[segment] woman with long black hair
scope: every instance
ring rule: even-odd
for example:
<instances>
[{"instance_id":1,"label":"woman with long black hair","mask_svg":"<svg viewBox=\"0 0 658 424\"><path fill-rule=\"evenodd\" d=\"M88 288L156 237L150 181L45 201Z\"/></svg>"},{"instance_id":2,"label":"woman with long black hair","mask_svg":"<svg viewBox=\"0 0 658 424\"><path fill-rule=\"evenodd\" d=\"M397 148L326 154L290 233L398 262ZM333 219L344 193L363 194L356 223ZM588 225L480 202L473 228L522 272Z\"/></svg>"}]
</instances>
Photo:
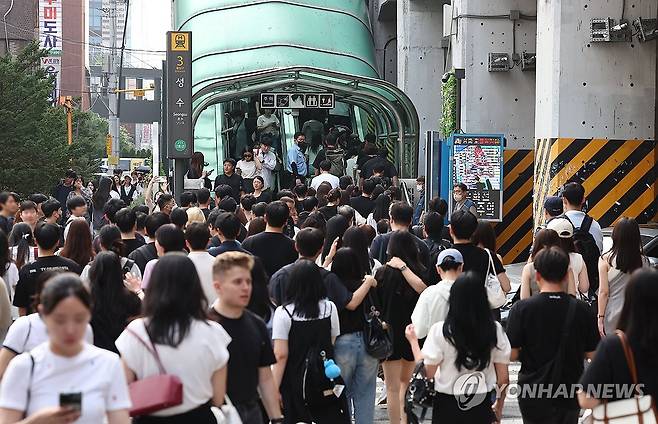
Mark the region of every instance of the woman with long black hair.
<instances>
[{"instance_id":1,"label":"woman with long black hair","mask_svg":"<svg viewBox=\"0 0 658 424\"><path fill-rule=\"evenodd\" d=\"M337 249L341 247L342 243L342 238L346 230L349 228L349 224L346 218L341 215L337 215L327 220L326 226L325 241L321 257L322 263L325 267L329 267L330 264Z\"/></svg>"},{"instance_id":2,"label":"woman with long black hair","mask_svg":"<svg viewBox=\"0 0 658 424\"><path fill-rule=\"evenodd\" d=\"M378 223L382 220L387 220L389 217L389 211L391 203L391 198L389 192L385 192L380 194L375 198L373 211L370 213L366 219L366 223L376 230L378 229ZM377 231L377 236L381 232Z\"/></svg>"},{"instance_id":3,"label":"woman with long black hair","mask_svg":"<svg viewBox=\"0 0 658 424\"><path fill-rule=\"evenodd\" d=\"M138 296L125 287L120 258L114 252L106 251L98 254L92 263L89 273L91 297L94 305L92 313L91 324L95 335L94 344L98 347L118 353L115 341L125 328L130 320L140 315L141 309L141 301Z\"/></svg>"},{"instance_id":4,"label":"woman with long black hair","mask_svg":"<svg viewBox=\"0 0 658 424\"><path fill-rule=\"evenodd\" d=\"M382 265L379 261L370 257L369 250L370 243L368 239L368 235L364 226L358 227L354 226L347 229L344 234L342 240L342 246L351 248L356 256L361 272L365 275L366 274L374 275L376 272Z\"/></svg>"},{"instance_id":5,"label":"woman with long black hair","mask_svg":"<svg viewBox=\"0 0 658 424\"><path fill-rule=\"evenodd\" d=\"M437 323L431 327L421 353L413 326L407 327L407 336L413 347L418 360L423 359L428 377L434 376L434 387L438 395L434 402L432 423L467 424L488 424L501 421L506 389L509 379L508 367L511 350L511 345L501 325L493 319L487 298L486 290L478 276L472 272L468 272L457 278L450 291L449 311L445 320ZM472 408L465 410L459 400L462 395L473 396ZM477 382L477 387L468 387L458 382L469 380L469 383ZM479 376L476 380L473 375ZM495 399L497 393L500 397Z\"/></svg>"},{"instance_id":6,"label":"woman with long black hair","mask_svg":"<svg viewBox=\"0 0 658 424\"><path fill-rule=\"evenodd\" d=\"M12 301L15 288L19 278L19 273L16 264L14 264L9 246L7 235L2 231L0 231L0 275L6 286L10 302ZM17 312L12 307L12 313L15 319L18 315Z\"/></svg>"},{"instance_id":7,"label":"woman with long black hair","mask_svg":"<svg viewBox=\"0 0 658 424\"><path fill-rule=\"evenodd\" d=\"M212 183L208 177L209 173L205 171L204 172L205 160L203 152L194 152L190 160L190 167L184 178L184 189L198 190L204 187L208 189L212 189Z\"/></svg>"},{"instance_id":8,"label":"woman with long black hair","mask_svg":"<svg viewBox=\"0 0 658 424\"><path fill-rule=\"evenodd\" d=\"M379 361L367 353L364 340L365 314L365 307L371 302L364 302L353 311L346 309L339 311L340 329L340 336L336 339L335 350L336 363L340 366L346 387L348 402L352 407L356 423L373 423L373 407L375 399L377 374ZM336 252L332 264L332 271L352 294L361 286L364 279L373 279L373 277L366 274L360 263L358 254L353 248L343 247ZM376 283L371 281L371 285Z\"/></svg>"},{"instance_id":9,"label":"woman with long black hair","mask_svg":"<svg viewBox=\"0 0 658 424\"><path fill-rule=\"evenodd\" d=\"M206 318L208 306L194 263L184 255L167 255L159 259L154 268L150 285L144 301L144 317L133 320L115 342L121 355L129 382L160 374L160 369L151 349L156 350L162 366L168 374L178 376L183 386L183 400L182 404L158 411L148 416L141 416L134 419L134 424L155 423L179 424L194 423L217 423L210 406L220 406L225 402L227 366L229 355L227 348L231 338L219 324Z\"/></svg>"},{"instance_id":10,"label":"woman with long black hair","mask_svg":"<svg viewBox=\"0 0 658 424\"><path fill-rule=\"evenodd\" d=\"M409 343L405 337L405 327L411 323L411 316L418 300L420 294L426 287L422 280L416 276L425 275L425 269L420 260L417 246L413 235L406 231L396 231L391 235L387 250L389 263L378 270L375 276L378 283L376 291L382 320L388 323L393 340L393 353L383 362L383 366L386 382L388 415L391 423L399 423L402 417L404 423L406 419L403 413L405 392L411 377L414 365L414 356Z\"/></svg>"},{"instance_id":11,"label":"woman with long black hair","mask_svg":"<svg viewBox=\"0 0 658 424\"><path fill-rule=\"evenodd\" d=\"M635 270L648 265L648 261L644 258L639 226L633 218L622 218L614 227L612 237L613 243L612 248L599 259L598 321L599 332L602 338L607 334L613 334L624 304L624 294L632 274Z\"/></svg>"},{"instance_id":12,"label":"woman with long black hair","mask_svg":"<svg viewBox=\"0 0 658 424\"><path fill-rule=\"evenodd\" d=\"M333 358L334 349L333 345L340 332L338 311L334 303L328 300L320 270L312 261L300 260L292 268L289 278L288 297L289 301L275 310L273 329L274 352L278 362L272 367L276 386L280 388L285 415L284 424L295 424L299 422L314 422L318 424L350 423L344 394L338 397L330 395L323 406L316 405L310 406L305 401L305 364L310 352L324 352L327 359Z\"/></svg>"},{"instance_id":13,"label":"woman with long black hair","mask_svg":"<svg viewBox=\"0 0 658 424\"><path fill-rule=\"evenodd\" d=\"M19 270L25 265L29 264L35 261L38 256L38 251L34 239L32 228L27 223L19 223L14 225L10 234L8 240L11 251L11 258L14 262Z\"/></svg>"},{"instance_id":14,"label":"woman with long black hair","mask_svg":"<svg viewBox=\"0 0 658 424\"><path fill-rule=\"evenodd\" d=\"M112 189L114 182L110 177L101 176L99 182L98 188L92 197L92 225L93 229L96 233L107 223L104 216L104 205L112 198L119 198L119 195L113 195Z\"/></svg>"},{"instance_id":15,"label":"woman with long black hair","mask_svg":"<svg viewBox=\"0 0 658 424\"><path fill-rule=\"evenodd\" d=\"M259 257L254 257L254 265L251 270L252 284L252 292L247 309L259 316L265 322L271 336L273 315L276 307L270 298L268 288L269 277L266 272Z\"/></svg>"},{"instance_id":16,"label":"woman with long black hair","mask_svg":"<svg viewBox=\"0 0 658 424\"><path fill-rule=\"evenodd\" d=\"M658 302L658 271L651 269L642 269L633 273L626 285L623 305L617 325L619 333L608 335L600 341L591 364L587 367L579 383L583 387L630 387L634 384L639 384L645 395L651 395L655 401L658 397L658 338L658 314L655 309ZM625 395L619 390L613 390L613 399L600 399L603 393L580 392L578 396L581 408L593 408L601 403L632 397L635 393L629 390ZM625 355L622 340L623 337L635 363L637 382L633 380Z\"/></svg>"}]
</instances>

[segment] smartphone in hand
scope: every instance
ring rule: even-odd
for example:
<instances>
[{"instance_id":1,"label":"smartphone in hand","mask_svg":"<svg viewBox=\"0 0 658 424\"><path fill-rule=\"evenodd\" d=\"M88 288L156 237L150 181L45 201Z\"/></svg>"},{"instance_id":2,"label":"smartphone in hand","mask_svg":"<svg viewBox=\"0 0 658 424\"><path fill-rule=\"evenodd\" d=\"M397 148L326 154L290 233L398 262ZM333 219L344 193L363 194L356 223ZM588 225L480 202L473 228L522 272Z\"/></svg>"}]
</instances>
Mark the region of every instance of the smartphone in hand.
<instances>
[{"instance_id":1,"label":"smartphone in hand","mask_svg":"<svg viewBox=\"0 0 658 424\"><path fill-rule=\"evenodd\" d=\"M60 393L59 398L59 402L61 407L67 407L77 411L81 411L82 401L82 392L76 392L74 393Z\"/></svg>"}]
</instances>

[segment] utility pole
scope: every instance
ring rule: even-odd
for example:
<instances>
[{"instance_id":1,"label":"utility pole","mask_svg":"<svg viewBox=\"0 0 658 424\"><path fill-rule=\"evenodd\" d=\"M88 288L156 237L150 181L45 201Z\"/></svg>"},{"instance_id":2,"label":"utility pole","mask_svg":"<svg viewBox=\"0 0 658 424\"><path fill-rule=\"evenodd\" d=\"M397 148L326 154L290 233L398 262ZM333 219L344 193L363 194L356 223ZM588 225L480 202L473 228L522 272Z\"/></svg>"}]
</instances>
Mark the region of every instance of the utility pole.
<instances>
[{"instance_id":1,"label":"utility pole","mask_svg":"<svg viewBox=\"0 0 658 424\"><path fill-rule=\"evenodd\" d=\"M109 132L112 142L112 156L116 162L112 163L109 159L108 164L112 170L118 166L118 161L120 157L120 122L117 114L118 110L118 96L121 94L117 92L119 88L117 61L117 0L110 0L110 6L109 12L110 16L110 30L111 48L107 59L108 63L109 75L108 99L109 113L108 124L109 122Z\"/></svg>"}]
</instances>

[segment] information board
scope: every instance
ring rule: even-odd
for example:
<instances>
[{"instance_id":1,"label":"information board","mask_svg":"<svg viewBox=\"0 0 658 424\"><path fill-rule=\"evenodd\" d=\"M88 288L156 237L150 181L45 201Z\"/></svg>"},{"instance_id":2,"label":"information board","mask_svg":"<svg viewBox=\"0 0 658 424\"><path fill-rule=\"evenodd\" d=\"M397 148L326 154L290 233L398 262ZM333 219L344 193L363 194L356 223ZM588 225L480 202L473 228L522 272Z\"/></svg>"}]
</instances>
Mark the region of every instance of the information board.
<instances>
[{"instance_id":1,"label":"information board","mask_svg":"<svg viewBox=\"0 0 658 424\"><path fill-rule=\"evenodd\" d=\"M455 134L450 138L451 154L450 179L452 188L457 184L464 183L468 188L468 196L475 204L480 219L495 222L502 222L503 186L503 143L504 137L500 135L487 135ZM454 200L450 195L450 210L454 210Z\"/></svg>"},{"instance_id":2,"label":"information board","mask_svg":"<svg viewBox=\"0 0 658 424\"><path fill-rule=\"evenodd\" d=\"M307 108L316 109L333 109L335 105L335 98L333 93L261 93L261 102L260 107L263 108L275 109L279 108L284 109L303 109Z\"/></svg>"},{"instance_id":3,"label":"information board","mask_svg":"<svg viewBox=\"0 0 658 424\"><path fill-rule=\"evenodd\" d=\"M167 32L167 62L166 75L167 93L166 112L167 126L166 130L167 142L167 157L175 159L186 159L191 158L193 151L192 110L192 32Z\"/></svg>"}]
</instances>

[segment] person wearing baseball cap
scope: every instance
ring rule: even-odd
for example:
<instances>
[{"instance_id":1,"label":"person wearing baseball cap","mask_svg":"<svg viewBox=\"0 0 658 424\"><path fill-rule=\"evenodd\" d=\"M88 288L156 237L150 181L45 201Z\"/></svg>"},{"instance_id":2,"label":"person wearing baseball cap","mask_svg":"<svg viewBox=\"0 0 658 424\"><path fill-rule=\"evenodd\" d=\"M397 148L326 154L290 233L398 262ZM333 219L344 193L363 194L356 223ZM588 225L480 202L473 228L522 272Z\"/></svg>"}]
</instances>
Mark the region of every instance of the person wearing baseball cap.
<instances>
[{"instance_id":1,"label":"person wearing baseball cap","mask_svg":"<svg viewBox=\"0 0 658 424\"><path fill-rule=\"evenodd\" d=\"M438 284L430 286L421 293L411 317L412 323L414 325L416 334L419 339L424 338L427 336L432 325L438 322L445 320L448 312L449 306L448 302L451 288L454 282L462 273L464 260L462 254L457 250L452 248L441 251L437 259L436 268L441 280Z\"/></svg>"},{"instance_id":2,"label":"person wearing baseball cap","mask_svg":"<svg viewBox=\"0 0 658 424\"><path fill-rule=\"evenodd\" d=\"M573 275L573 280L574 284L569 284L567 292L572 295L576 296L580 293L587 293L589 289L589 277L583 256L579 253L577 253L574 241L574 236L575 228L571 221L565 217L557 217L547 223L547 228L556 232L560 239L560 247L569 255L570 263L570 269Z\"/></svg>"},{"instance_id":3,"label":"person wearing baseball cap","mask_svg":"<svg viewBox=\"0 0 658 424\"><path fill-rule=\"evenodd\" d=\"M555 196L548 196L544 202L544 215L547 222L554 218L559 216L563 214L563 201L561 197Z\"/></svg>"}]
</instances>

